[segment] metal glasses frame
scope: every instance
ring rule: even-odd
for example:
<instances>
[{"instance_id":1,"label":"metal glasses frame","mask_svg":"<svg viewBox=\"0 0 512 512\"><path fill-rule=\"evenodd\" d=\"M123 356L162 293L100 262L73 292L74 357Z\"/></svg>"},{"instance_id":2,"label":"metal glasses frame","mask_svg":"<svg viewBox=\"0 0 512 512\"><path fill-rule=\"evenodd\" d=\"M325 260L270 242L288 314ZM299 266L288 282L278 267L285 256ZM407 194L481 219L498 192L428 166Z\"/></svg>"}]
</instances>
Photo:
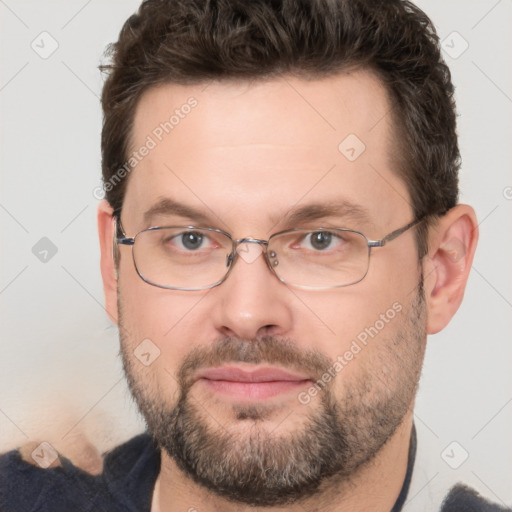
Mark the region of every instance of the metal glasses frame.
<instances>
[{"instance_id":1,"label":"metal glasses frame","mask_svg":"<svg viewBox=\"0 0 512 512\"><path fill-rule=\"evenodd\" d=\"M132 237L126 237L120 221L114 216L115 226L115 233L113 251L113 256L115 261L115 254L116 244L132 246L132 257L136 271L141 279L148 284L161 288L174 290L195 291L213 288L223 283L228 277L238 258L237 248L240 244L247 243L259 244L264 247L263 253L268 267L278 280L285 284L302 289L313 290L322 290L331 289L353 285L363 280L368 273L372 248L382 247L413 227L425 220L425 215L391 232L379 240L371 240L361 232L356 230L345 228L294 228L278 232L271 235L268 240L258 239L249 237L235 240L230 234L222 230L215 228L192 226L155 226L140 231ZM137 236L143 232L160 230L169 228L178 228L217 232L227 237L232 243L232 249L226 260L227 271L221 279L213 284L202 287L176 287L161 285L148 280L140 271L136 263L133 249ZM368 249L368 264L365 273L360 279L346 284L323 287L312 287L290 283L281 278L270 261L268 253L268 244L274 237L301 230L305 230L313 232L330 231L338 231L351 232L360 235L366 240Z\"/></svg>"}]
</instances>

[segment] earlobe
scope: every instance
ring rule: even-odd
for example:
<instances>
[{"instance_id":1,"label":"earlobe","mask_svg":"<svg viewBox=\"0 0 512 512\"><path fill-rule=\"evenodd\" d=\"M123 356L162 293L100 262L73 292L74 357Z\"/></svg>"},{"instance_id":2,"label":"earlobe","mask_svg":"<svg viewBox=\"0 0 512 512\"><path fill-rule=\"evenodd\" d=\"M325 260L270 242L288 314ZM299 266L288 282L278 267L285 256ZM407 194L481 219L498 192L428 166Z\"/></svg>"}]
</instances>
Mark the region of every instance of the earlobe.
<instances>
[{"instance_id":1,"label":"earlobe","mask_svg":"<svg viewBox=\"0 0 512 512\"><path fill-rule=\"evenodd\" d=\"M117 301L117 289L118 269L115 263L113 251L114 229L115 224L113 216L113 210L107 201L103 200L98 207L98 230L101 253L101 270L105 299L105 308L111 321L117 324L118 320Z\"/></svg>"},{"instance_id":2,"label":"earlobe","mask_svg":"<svg viewBox=\"0 0 512 512\"><path fill-rule=\"evenodd\" d=\"M478 239L478 226L474 210L469 205L457 205L441 218L436 226L432 228L429 240L429 252L424 263L425 291L428 314L427 328L428 334L435 334L441 330L447 325L458 309L462 301Z\"/></svg>"}]
</instances>

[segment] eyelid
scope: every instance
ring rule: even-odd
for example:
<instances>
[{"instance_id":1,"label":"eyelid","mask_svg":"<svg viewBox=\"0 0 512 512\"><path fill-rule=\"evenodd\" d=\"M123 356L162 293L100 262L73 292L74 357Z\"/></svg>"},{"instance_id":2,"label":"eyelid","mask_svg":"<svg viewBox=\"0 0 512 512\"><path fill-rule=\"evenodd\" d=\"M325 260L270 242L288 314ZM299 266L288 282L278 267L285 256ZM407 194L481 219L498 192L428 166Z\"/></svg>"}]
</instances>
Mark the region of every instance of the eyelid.
<instances>
[{"instance_id":1,"label":"eyelid","mask_svg":"<svg viewBox=\"0 0 512 512\"><path fill-rule=\"evenodd\" d=\"M346 224L342 222L333 220L329 221L328 220L319 222L315 220L310 222L304 222L299 226L292 226L287 229L302 229L307 230L312 232L319 231L325 231L334 230L333 232L343 230L360 231L360 229Z\"/></svg>"},{"instance_id":2,"label":"eyelid","mask_svg":"<svg viewBox=\"0 0 512 512\"><path fill-rule=\"evenodd\" d=\"M198 233L201 235L203 243L207 243L208 247L213 248L218 247L222 247L223 245L216 236L221 234L216 231L212 231L207 228L203 228L191 226L184 226L181 230L176 232L169 240L179 239L180 236L187 233ZM224 234L221 235L224 236Z\"/></svg>"},{"instance_id":3,"label":"eyelid","mask_svg":"<svg viewBox=\"0 0 512 512\"><path fill-rule=\"evenodd\" d=\"M302 232L303 231L296 232L297 236L292 243L292 247L302 246L303 243L311 244L312 235L316 233L327 233L333 235L331 240L336 243L336 240L343 241L343 238L334 231L329 229L319 228L314 228L312 229L306 229Z\"/></svg>"},{"instance_id":4,"label":"eyelid","mask_svg":"<svg viewBox=\"0 0 512 512\"><path fill-rule=\"evenodd\" d=\"M214 221L202 222L189 217L182 217L178 215L155 215L144 222L141 231L155 227L167 227L180 226L188 228L201 229L216 229L224 232L223 228Z\"/></svg>"}]
</instances>

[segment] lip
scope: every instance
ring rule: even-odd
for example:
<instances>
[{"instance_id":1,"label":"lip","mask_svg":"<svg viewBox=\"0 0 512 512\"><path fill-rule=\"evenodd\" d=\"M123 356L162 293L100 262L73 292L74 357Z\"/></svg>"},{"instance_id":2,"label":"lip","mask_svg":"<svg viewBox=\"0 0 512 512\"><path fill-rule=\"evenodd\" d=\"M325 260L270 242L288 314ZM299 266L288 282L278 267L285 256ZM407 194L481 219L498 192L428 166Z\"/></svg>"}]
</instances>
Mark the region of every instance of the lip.
<instances>
[{"instance_id":1,"label":"lip","mask_svg":"<svg viewBox=\"0 0 512 512\"><path fill-rule=\"evenodd\" d=\"M260 367L253 370L245 370L239 367L231 366L224 366L226 367L210 368L199 372L198 377L204 379L251 383L258 383L280 381L299 381L310 380L310 377L300 374L296 374L274 367Z\"/></svg>"},{"instance_id":2,"label":"lip","mask_svg":"<svg viewBox=\"0 0 512 512\"><path fill-rule=\"evenodd\" d=\"M274 396L292 391L296 392L311 380L308 376L293 373L274 367L260 367L253 370L248 370L231 366L212 368L201 371L198 375L197 380L202 383L211 391L224 394L242 400L251 400L266 399Z\"/></svg>"}]
</instances>

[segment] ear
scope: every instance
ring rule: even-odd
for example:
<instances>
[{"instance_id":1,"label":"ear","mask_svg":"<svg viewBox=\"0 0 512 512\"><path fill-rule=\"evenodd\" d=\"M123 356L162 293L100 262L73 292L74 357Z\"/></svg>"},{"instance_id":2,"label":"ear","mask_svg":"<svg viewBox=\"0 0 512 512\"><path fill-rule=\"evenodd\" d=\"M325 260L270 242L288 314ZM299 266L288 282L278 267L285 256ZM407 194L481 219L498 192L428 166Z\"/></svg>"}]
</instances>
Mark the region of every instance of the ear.
<instances>
[{"instance_id":1,"label":"ear","mask_svg":"<svg viewBox=\"0 0 512 512\"><path fill-rule=\"evenodd\" d=\"M117 270L113 256L113 245L115 224L113 216L113 210L107 201L103 200L99 205L98 210L98 227L101 255L101 270L105 299L105 307L108 315L112 322L118 324L117 295Z\"/></svg>"},{"instance_id":2,"label":"ear","mask_svg":"<svg viewBox=\"0 0 512 512\"><path fill-rule=\"evenodd\" d=\"M451 209L448 213L439 219L438 224L432 227L429 239L429 251L424 261L425 293L428 314L427 325L427 334L434 334L442 330L449 322L461 304L472 263L478 239L478 226L474 210L470 206L460 204Z\"/></svg>"}]
</instances>

